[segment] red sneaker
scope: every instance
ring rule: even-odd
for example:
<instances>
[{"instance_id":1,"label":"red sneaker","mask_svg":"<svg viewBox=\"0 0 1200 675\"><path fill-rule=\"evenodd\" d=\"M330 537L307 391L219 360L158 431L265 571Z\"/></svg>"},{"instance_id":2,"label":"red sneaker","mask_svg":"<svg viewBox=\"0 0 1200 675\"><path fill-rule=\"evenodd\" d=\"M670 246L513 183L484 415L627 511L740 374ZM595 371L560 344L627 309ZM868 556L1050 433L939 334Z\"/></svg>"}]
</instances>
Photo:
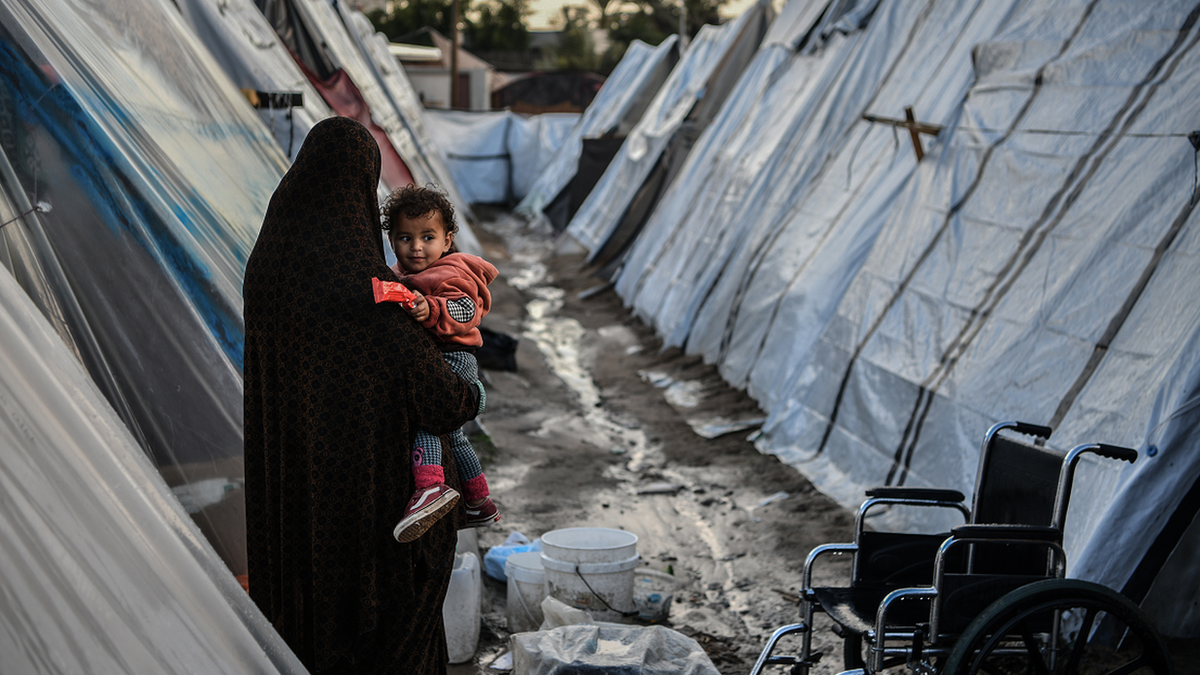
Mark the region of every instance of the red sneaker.
<instances>
[{"instance_id":1,"label":"red sneaker","mask_svg":"<svg viewBox=\"0 0 1200 675\"><path fill-rule=\"evenodd\" d=\"M428 529L457 504L459 497L459 493L445 484L437 484L430 487L416 490L406 508L404 516L394 529L393 534L397 541L404 543L411 542L425 533Z\"/></svg>"},{"instance_id":2,"label":"red sneaker","mask_svg":"<svg viewBox=\"0 0 1200 675\"><path fill-rule=\"evenodd\" d=\"M490 497L486 497L482 504L476 506L466 505L467 523L467 527L483 527L500 520L500 513Z\"/></svg>"}]
</instances>

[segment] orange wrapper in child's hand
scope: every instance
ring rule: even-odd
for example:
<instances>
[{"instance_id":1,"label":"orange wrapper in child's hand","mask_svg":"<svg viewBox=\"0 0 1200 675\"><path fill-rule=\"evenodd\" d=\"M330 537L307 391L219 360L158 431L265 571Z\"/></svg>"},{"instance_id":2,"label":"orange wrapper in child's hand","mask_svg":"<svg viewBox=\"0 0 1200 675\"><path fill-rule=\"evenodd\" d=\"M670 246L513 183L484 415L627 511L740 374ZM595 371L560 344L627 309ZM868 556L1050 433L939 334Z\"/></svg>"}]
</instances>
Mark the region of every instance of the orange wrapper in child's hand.
<instances>
[{"instance_id":1,"label":"orange wrapper in child's hand","mask_svg":"<svg viewBox=\"0 0 1200 675\"><path fill-rule=\"evenodd\" d=\"M396 302L411 309L415 308L416 295L403 285L397 282L382 281L377 278L372 278L375 303L390 302Z\"/></svg>"}]
</instances>

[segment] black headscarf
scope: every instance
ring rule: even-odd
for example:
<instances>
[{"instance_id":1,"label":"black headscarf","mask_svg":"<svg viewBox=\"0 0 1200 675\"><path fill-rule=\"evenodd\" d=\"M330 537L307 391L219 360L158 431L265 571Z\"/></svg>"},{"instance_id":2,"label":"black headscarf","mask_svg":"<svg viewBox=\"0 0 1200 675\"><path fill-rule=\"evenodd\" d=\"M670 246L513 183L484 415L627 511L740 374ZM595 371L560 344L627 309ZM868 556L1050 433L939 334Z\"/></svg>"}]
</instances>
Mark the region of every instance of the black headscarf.
<instances>
[{"instance_id":1,"label":"black headscarf","mask_svg":"<svg viewBox=\"0 0 1200 675\"><path fill-rule=\"evenodd\" d=\"M398 544L391 535L413 490L409 450L418 427L445 434L474 416L479 393L451 372L424 331L397 304L374 304L371 278L396 279L384 261L376 191L381 159L374 139L360 123L336 116L314 126L273 196L245 273L245 464L250 595L310 671L443 673L446 651L441 609L453 564L457 515L445 519L413 544Z\"/></svg>"}]
</instances>

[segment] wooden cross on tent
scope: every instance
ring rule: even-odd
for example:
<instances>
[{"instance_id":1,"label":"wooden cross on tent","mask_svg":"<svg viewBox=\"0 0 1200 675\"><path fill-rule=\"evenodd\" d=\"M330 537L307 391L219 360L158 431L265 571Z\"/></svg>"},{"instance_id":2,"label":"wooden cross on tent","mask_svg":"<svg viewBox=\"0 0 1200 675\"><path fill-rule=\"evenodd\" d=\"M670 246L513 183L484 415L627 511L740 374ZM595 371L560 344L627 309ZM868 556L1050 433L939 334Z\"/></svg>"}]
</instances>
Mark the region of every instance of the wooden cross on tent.
<instances>
[{"instance_id":1,"label":"wooden cross on tent","mask_svg":"<svg viewBox=\"0 0 1200 675\"><path fill-rule=\"evenodd\" d=\"M916 122L912 106L905 106L905 120L882 117L866 113L862 114L863 119L869 122L886 124L897 127L908 128L918 162L923 159L924 153L920 135L922 133L935 136L939 134L943 126Z\"/></svg>"}]
</instances>

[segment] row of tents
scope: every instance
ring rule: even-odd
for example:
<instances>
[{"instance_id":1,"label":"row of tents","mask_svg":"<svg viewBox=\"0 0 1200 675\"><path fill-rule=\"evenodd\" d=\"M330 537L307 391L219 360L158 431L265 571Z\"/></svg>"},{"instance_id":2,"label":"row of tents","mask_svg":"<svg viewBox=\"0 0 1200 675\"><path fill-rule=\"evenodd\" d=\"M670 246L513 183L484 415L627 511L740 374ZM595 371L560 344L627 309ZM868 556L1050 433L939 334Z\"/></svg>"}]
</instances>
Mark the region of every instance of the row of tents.
<instances>
[{"instance_id":1,"label":"row of tents","mask_svg":"<svg viewBox=\"0 0 1200 675\"><path fill-rule=\"evenodd\" d=\"M868 488L879 485L948 487L972 494L982 437L995 422L1015 420L1051 426L1053 448L1101 442L1138 449L1133 465L1091 457L1079 469L1066 535L1070 576L1100 582L1141 603L1168 636L1200 636L1200 436L1200 332L1197 159L1200 147L1200 1L1182 0L791 0L765 28L753 9L736 21L702 31L624 134L607 122L589 130L592 138L617 137L597 172L578 143L564 145L517 210L531 220L547 220L585 254L586 265L670 346L704 358L733 386L745 389L769 415L756 444L792 465L847 508L856 508ZM883 530L953 526L929 512L882 511L870 524ZM621 116L624 103L604 104L603 91L584 120Z\"/></svg>"},{"instance_id":2,"label":"row of tents","mask_svg":"<svg viewBox=\"0 0 1200 675\"><path fill-rule=\"evenodd\" d=\"M1196 183L1199 2L1115 0L789 0L777 14L763 1L726 25L705 28L684 50L670 37L656 48L636 42L523 197L518 212L549 220L667 344L701 355L769 412L758 447L783 458L848 507L876 484L972 488L979 439L992 422L1013 419L1052 425L1055 447L1098 441L1139 449L1134 466L1084 463L1069 520L1070 575L1102 582L1142 602L1168 635L1196 635L1200 625L1195 561L1200 553L1200 458L1192 432L1197 423ZM245 570L241 454L241 275L269 197L311 124L334 113L363 120L389 155L381 192L409 180L445 186L470 224L472 215L402 73L362 16L330 0L13 0L0 6L0 241L1 423L0 506L0 672L303 672L233 577ZM908 515L889 511L874 526L909 527Z\"/></svg>"},{"instance_id":3,"label":"row of tents","mask_svg":"<svg viewBox=\"0 0 1200 675\"><path fill-rule=\"evenodd\" d=\"M305 672L236 580L246 571L242 447L242 274L269 199L313 124L334 114L360 119L376 136L385 160L379 194L410 182L435 183L447 191L463 218L459 247L478 252L471 206L458 192L442 152L425 128L418 96L363 14L324 0L14 0L0 4L0 353L0 651L0 673L83 672L94 673Z\"/></svg>"}]
</instances>

